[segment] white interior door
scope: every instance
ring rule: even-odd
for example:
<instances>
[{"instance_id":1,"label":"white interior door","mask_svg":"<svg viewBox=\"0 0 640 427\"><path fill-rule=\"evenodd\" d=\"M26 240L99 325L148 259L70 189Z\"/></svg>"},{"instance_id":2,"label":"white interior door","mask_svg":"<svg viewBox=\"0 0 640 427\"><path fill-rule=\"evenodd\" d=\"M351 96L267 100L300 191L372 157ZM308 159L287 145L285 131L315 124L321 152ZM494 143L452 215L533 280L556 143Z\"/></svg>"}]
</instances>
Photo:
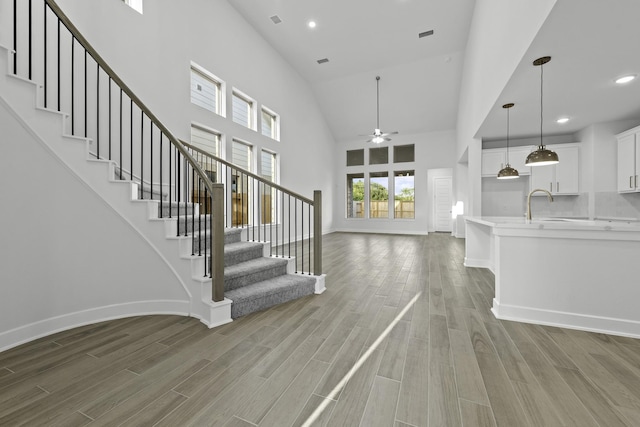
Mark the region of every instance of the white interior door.
<instances>
[{"instance_id":1,"label":"white interior door","mask_svg":"<svg viewBox=\"0 0 640 427\"><path fill-rule=\"evenodd\" d=\"M451 215L452 203L452 177L436 177L434 180L434 192L435 224L435 231L448 232L452 232L452 219Z\"/></svg>"}]
</instances>

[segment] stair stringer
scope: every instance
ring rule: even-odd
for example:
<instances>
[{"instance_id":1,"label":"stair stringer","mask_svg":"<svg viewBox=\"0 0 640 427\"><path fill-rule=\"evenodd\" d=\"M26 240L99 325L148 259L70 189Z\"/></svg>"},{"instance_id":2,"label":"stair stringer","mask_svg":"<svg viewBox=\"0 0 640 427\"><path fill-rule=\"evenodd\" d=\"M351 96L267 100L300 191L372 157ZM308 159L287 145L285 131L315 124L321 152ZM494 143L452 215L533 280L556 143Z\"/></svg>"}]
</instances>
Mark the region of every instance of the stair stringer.
<instances>
[{"instance_id":1,"label":"stair stringer","mask_svg":"<svg viewBox=\"0 0 640 427\"><path fill-rule=\"evenodd\" d=\"M203 285L204 280L194 277L192 265L195 261L190 257L180 253L179 244L173 239L167 239L164 222L169 220L149 220L154 218L149 211L158 204L153 201L136 201L137 185L128 181L117 181L113 179L116 164L112 161L92 159L89 153L90 139L63 134L69 118L67 114L38 107L41 90L36 83L0 71L0 86L4 101L14 114L42 145L59 159L61 163L125 220L133 231L139 234L171 270L187 299L187 304L177 302L174 307L162 310L164 314L182 314L198 318L210 328L230 321L230 301L226 300L220 303L213 303L210 298L211 292L210 286ZM8 70L7 54L0 54L0 69ZM159 312L142 313L138 310L129 315L150 314L163 314ZM70 324L57 330L78 326L78 324ZM31 91L32 96L25 95ZM94 321L107 319L101 318Z\"/></svg>"}]
</instances>

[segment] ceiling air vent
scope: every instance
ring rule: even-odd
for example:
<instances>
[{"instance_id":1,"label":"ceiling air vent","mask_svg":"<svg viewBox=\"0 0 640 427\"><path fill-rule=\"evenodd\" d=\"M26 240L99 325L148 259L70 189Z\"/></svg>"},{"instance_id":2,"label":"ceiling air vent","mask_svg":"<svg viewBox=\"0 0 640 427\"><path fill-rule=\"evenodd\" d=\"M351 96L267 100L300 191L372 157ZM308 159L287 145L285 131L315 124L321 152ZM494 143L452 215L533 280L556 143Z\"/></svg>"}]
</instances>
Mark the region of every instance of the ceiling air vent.
<instances>
[{"instance_id":1,"label":"ceiling air vent","mask_svg":"<svg viewBox=\"0 0 640 427\"><path fill-rule=\"evenodd\" d=\"M430 30L428 31L422 32L418 34L419 38L421 38L429 36L434 34L434 30Z\"/></svg>"},{"instance_id":2,"label":"ceiling air vent","mask_svg":"<svg viewBox=\"0 0 640 427\"><path fill-rule=\"evenodd\" d=\"M325 58L317 60L317 63L320 64L326 63L330 61L329 60L328 58Z\"/></svg>"},{"instance_id":3,"label":"ceiling air vent","mask_svg":"<svg viewBox=\"0 0 640 427\"><path fill-rule=\"evenodd\" d=\"M277 15L274 15L270 17L270 18L274 24L278 24L282 22L281 18Z\"/></svg>"}]
</instances>

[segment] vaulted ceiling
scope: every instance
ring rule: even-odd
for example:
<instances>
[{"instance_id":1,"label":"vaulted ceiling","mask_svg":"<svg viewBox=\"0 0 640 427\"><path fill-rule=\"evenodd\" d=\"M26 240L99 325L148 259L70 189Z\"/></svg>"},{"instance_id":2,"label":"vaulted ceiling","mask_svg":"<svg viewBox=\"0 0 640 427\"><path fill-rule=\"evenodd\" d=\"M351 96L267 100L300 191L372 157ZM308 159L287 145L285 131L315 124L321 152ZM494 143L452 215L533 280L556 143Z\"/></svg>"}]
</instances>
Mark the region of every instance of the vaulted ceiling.
<instances>
[{"instance_id":1,"label":"vaulted ceiling","mask_svg":"<svg viewBox=\"0 0 640 427\"><path fill-rule=\"evenodd\" d=\"M358 135L372 132L376 124L376 76L380 76L380 126L383 131L397 131L408 134L455 129L464 56L475 0L228 0L233 7L310 83L335 139L340 142L361 139ZM553 60L544 67L545 134L562 134L571 133L597 122L640 117L640 80L624 86L615 85L614 78L627 73L640 74L640 57L638 53L640 0L558 0L550 15L501 94L476 136L487 139L498 139L504 136L505 128L503 103L514 102L517 106L511 110L511 136L533 136L540 132L540 70L531 62L540 56L551 55ZM572 119L563 126L554 122L561 115ZM318 24L313 29L306 26L311 19ZM434 34L420 38L419 34L431 30ZM282 21L276 25L272 19L275 15ZM330 61L320 64L316 61L324 58Z\"/></svg>"}]
</instances>

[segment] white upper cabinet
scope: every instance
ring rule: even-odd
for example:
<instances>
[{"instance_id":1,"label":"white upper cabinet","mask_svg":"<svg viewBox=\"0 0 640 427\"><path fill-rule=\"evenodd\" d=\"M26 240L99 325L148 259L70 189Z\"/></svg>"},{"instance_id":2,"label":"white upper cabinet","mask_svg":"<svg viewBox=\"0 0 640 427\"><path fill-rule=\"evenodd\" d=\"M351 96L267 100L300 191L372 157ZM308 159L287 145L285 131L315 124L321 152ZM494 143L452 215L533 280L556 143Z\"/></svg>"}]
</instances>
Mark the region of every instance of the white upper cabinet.
<instances>
[{"instance_id":1,"label":"white upper cabinet","mask_svg":"<svg viewBox=\"0 0 640 427\"><path fill-rule=\"evenodd\" d=\"M482 177L497 177L498 172L506 166L507 160L506 148L482 149L482 162L481 173ZM531 151L531 146L523 146L519 147L509 147L509 164L518 171L520 175L529 175L530 172L530 168L525 166L525 162L526 158Z\"/></svg>"},{"instance_id":2,"label":"white upper cabinet","mask_svg":"<svg viewBox=\"0 0 640 427\"><path fill-rule=\"evenodd\" d=\"M550 191L554 195L575 195L579 194L579 177L580 173L579 164L579 146L574 144L564 144L560 145L547 145L547 148L554 151L558 154L559 163L552 165L531 167L530 190L540 188ZM544 193L535 193L536 196L544 196Z\"/></svg>"},{"instance_id":3,"label":"white upper cabinet","mask_svg":"<svg viewBox=\"0 0 640 427\"><path fill-rule=\"evenodd\" d=\"M640 128L634 128L617 136L618 142L617 191L621 193L636 192L640 192L640 182L638 178L640 171Z\"/></svg>"}]
</instances>

